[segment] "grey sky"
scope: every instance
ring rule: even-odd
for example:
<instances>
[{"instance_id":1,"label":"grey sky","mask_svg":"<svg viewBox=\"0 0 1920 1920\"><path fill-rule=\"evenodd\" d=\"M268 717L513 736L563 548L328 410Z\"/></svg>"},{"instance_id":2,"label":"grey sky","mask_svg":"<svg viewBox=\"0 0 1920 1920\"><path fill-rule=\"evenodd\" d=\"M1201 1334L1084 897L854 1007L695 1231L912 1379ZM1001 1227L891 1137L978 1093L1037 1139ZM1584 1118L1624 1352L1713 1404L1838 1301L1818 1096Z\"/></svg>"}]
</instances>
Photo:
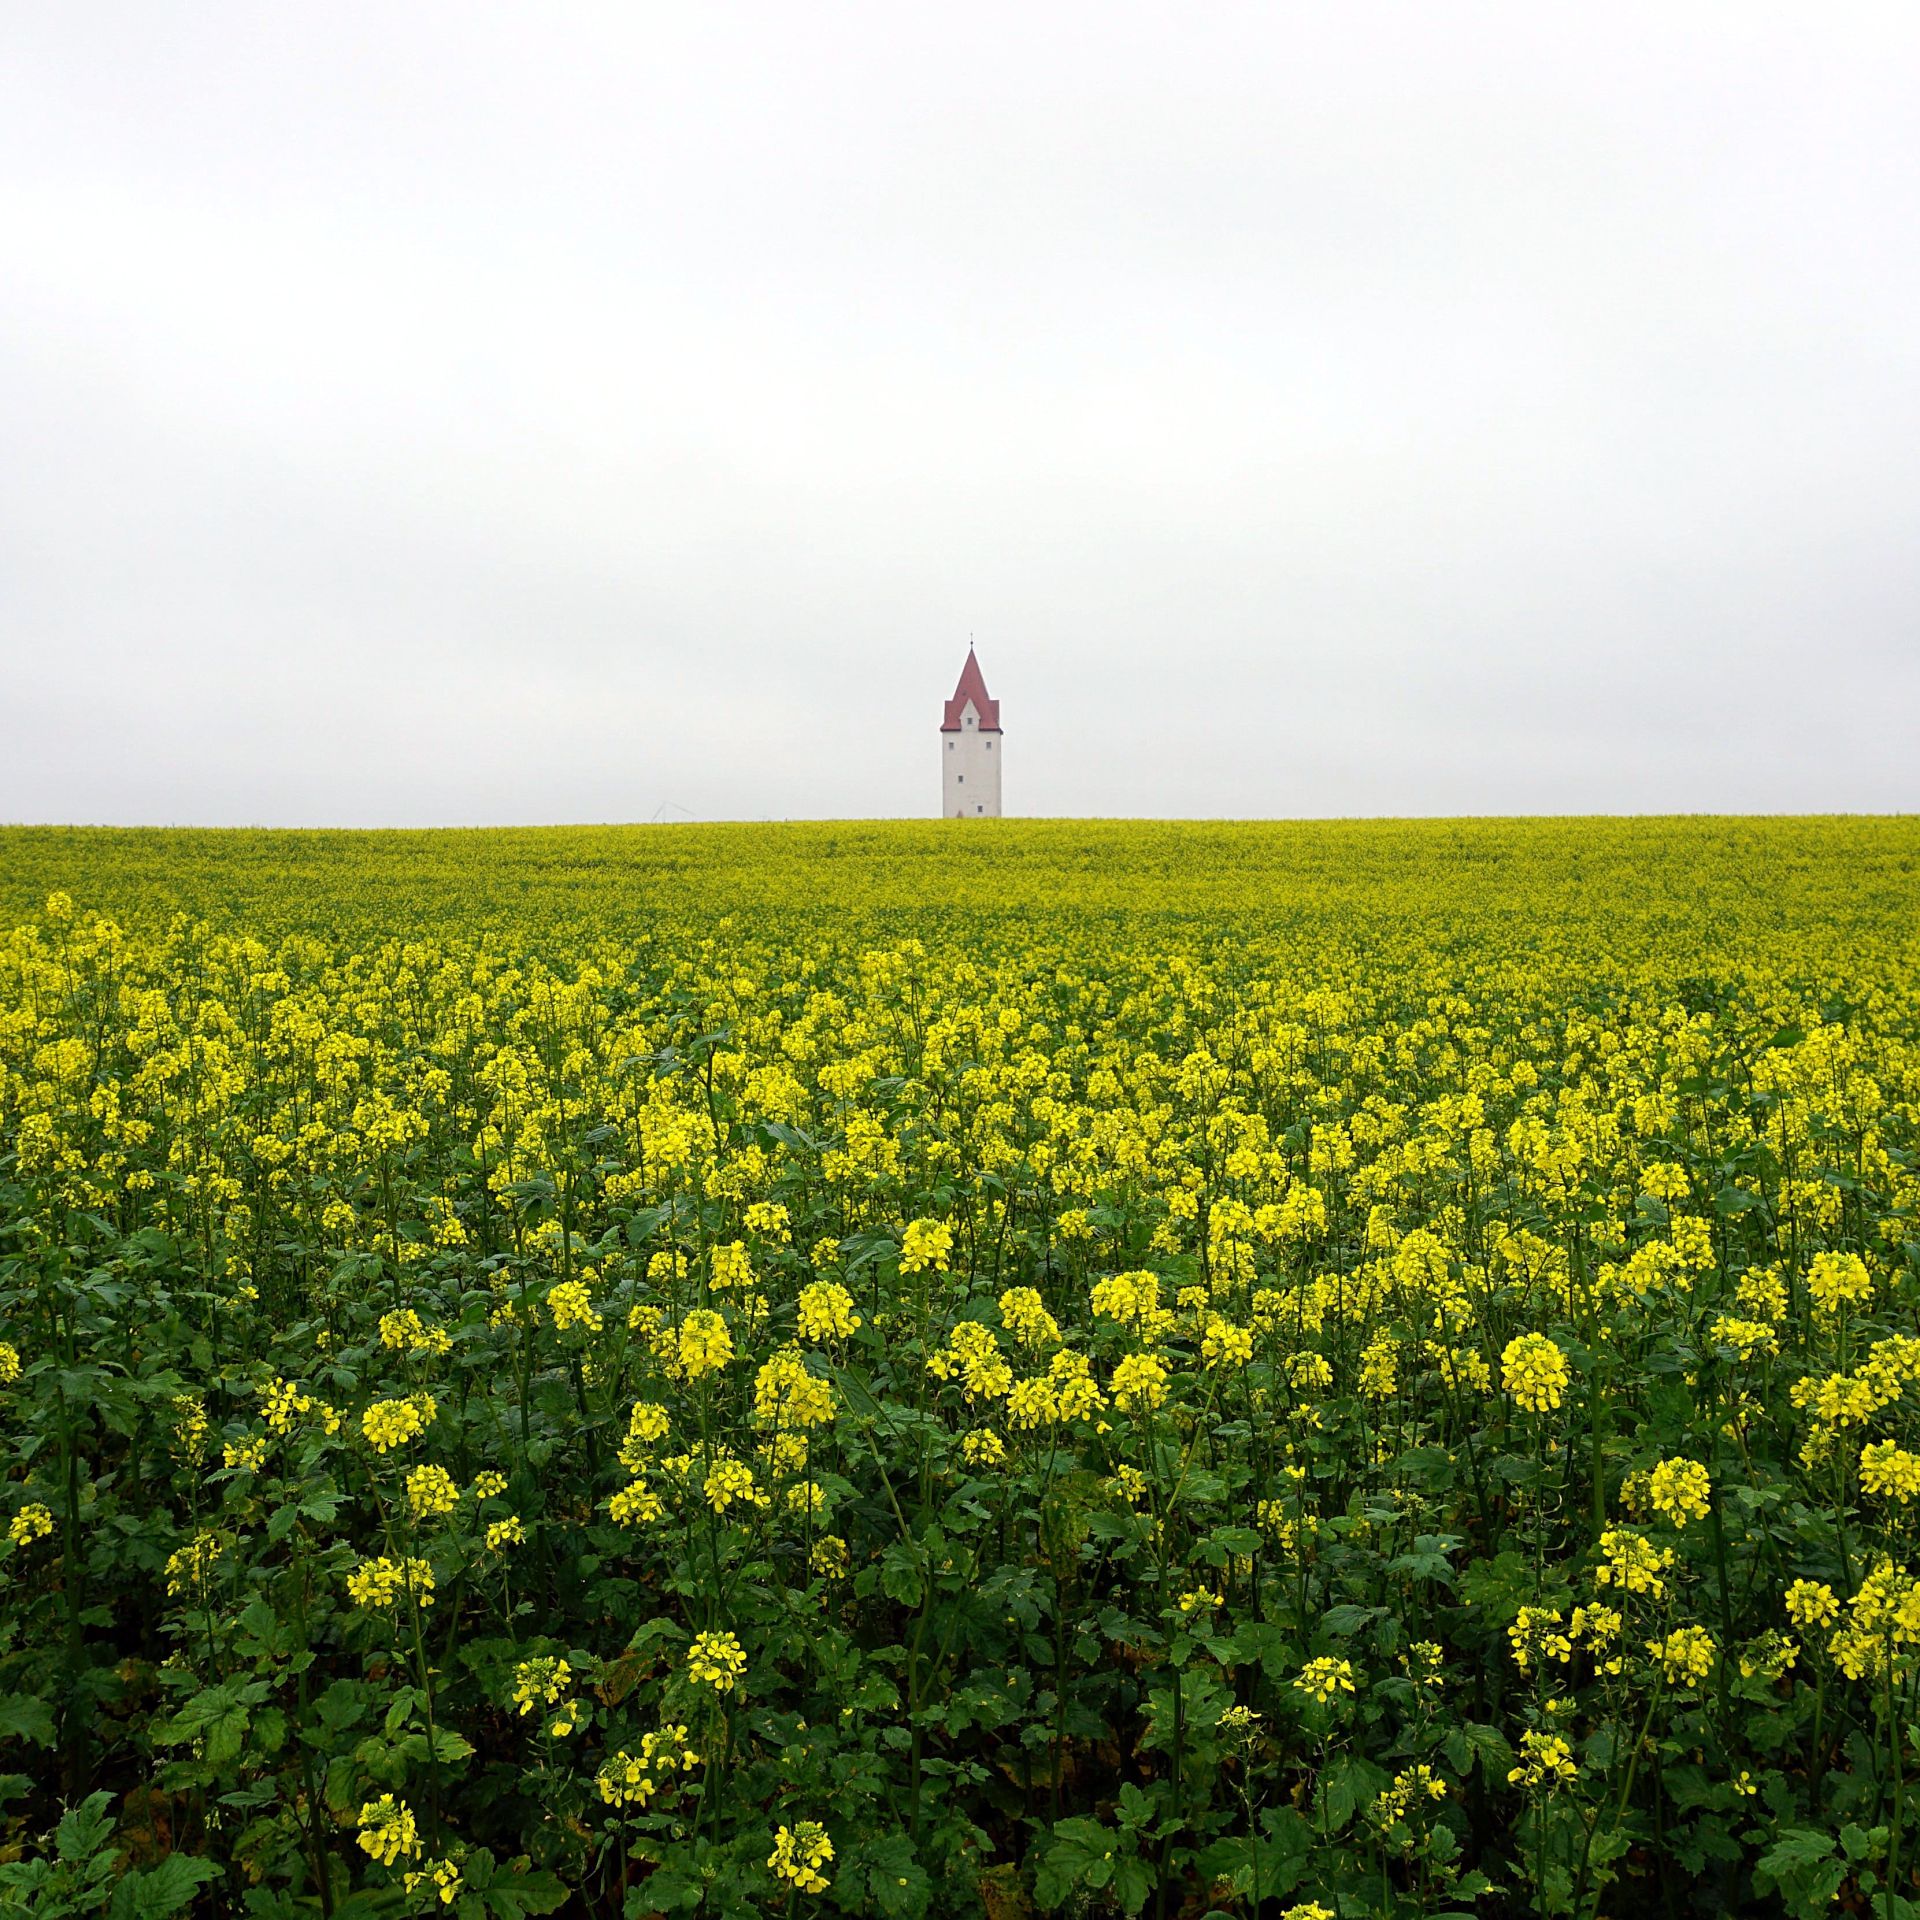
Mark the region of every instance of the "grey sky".
<instances>
[{"instance_id":1,"label":"grey sky","mask_svg":"<svg viewBox=\"0 0 1920 1920\"><path fill-rule=\"evenodd\" d=\"M7 9L0 63L0 819L378 824L935 813L938 721L971 633L1006 720L1009 813L1262 815L1494 811L1915 809L1920 798L1920 8L1859 6L951 5L71 4Z\"/></svg>"}]
</instances>

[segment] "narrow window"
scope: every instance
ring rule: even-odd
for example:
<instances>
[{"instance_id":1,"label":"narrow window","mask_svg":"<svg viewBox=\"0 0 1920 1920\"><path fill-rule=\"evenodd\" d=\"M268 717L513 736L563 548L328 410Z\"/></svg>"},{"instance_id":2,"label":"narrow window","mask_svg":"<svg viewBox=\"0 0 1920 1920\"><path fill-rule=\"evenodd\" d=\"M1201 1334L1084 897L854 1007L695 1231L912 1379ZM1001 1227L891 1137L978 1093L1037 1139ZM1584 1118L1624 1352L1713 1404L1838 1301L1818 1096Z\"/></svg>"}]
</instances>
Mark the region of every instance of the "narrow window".
<instances>
[{"instance_id":1,"label":"narrow window","mask_svg":"<svg viewBox=\"0 0 1920 1920\"><path fill-rule=\"evenodd\" d=\"M964 775L957 775L957 783L962 784L964 783Z\"/></svg>"}]
</instances>

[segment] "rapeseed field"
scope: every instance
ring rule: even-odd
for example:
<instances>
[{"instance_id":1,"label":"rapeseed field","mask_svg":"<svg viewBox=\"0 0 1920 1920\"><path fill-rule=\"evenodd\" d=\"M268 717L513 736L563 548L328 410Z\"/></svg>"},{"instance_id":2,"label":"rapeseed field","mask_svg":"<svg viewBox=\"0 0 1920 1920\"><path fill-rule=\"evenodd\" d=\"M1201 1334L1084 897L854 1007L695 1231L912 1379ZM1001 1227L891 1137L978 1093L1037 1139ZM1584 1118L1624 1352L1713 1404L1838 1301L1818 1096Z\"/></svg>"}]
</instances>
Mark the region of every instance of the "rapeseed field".
<instances>
[{"instance_id":1,"label":"rapeseed field","mask_svg":"<svg viewBox=\"0 0 1920 1920\"><path fill-rule=\"evenodd\" d=\"M1002 822L371 835L0 831L0 1909L46 1916L696 1914L1339 1916L1914 1913L1920 1850L1920 822L1652 820L1241 826Z\"/></svg>"}]
</instances>

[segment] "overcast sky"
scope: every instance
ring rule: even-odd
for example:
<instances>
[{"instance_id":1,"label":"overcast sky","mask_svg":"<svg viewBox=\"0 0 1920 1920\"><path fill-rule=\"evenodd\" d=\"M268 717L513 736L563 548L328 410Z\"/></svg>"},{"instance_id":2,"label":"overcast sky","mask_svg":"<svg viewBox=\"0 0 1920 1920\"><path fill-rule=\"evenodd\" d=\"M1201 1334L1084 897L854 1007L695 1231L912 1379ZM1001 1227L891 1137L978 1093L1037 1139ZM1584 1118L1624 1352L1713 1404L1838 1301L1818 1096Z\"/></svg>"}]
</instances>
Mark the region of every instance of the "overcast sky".
<instances>
[{"instance_id":1,"label":"overcast sky","mask_svg":"<svg viewBox=\"0 0 1920 1920\"><path fill-rule=\"evenodd\" d=\"M354 825L936 814L939 716L972 634L1007 728L1006 809L1019 814L1289 815L1620 810L1908 810L1920 806L1920 7L1844 6L987 4L212 4L9 6L0 37L0 819Z\"/></svg>"}]
</instances>

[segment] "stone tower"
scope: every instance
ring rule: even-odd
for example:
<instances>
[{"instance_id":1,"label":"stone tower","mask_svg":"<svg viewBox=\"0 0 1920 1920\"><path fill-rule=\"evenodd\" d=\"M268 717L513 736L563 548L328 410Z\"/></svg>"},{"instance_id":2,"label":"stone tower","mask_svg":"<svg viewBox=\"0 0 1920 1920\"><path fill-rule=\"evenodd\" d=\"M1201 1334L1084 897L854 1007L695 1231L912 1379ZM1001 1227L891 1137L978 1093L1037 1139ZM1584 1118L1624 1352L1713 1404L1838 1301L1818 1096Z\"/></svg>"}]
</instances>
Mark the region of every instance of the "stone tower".
<instances>
[{"instance_id":1,"label":"stone tower","mask_svg":"<svg viewBox=\"0 0 1920 1920\"><path fill-rule=\"evenodd\" d=\"M943 813L946 817L1000 817L1001 811L1003 741L998 702L990 697L971 646L953 697L946 701L941 730Z\"/></svg>"}]
</instances>

